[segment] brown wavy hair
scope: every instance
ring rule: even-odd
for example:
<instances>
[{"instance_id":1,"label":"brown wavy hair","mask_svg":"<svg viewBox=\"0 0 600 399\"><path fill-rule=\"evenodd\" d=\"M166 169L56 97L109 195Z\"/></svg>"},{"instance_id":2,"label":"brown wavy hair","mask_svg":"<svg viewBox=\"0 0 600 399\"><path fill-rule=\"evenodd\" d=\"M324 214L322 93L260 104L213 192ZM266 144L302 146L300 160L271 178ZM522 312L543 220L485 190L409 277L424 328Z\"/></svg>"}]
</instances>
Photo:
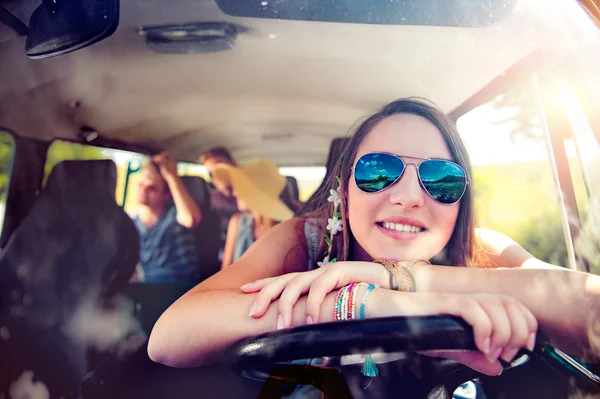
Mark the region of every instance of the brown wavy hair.
<instances>
[{"instance_id":1,"label":"brown wavy hair","mask_svg":"<svg viewBox=\"0 0 600 399\"><path fill-rule=\"evenodd\" d=\"M330 189L337 187L336 175L340 177L341 181L340 198L340 209L344 228L342 234L336 234L332 242L332 250L331 259L335 258L339 261L349 260L350 246L353 236L346 218L347 210L347 189L352 173L352 168L359 146L376 125L383 120L391 116L401 114L410 114L419 116L424 118L437 127L446 143L455 162L464 168L468 183L465 193L460 202L456 224L452 235L442 253L432 261L437 264L460 266L485 266L487 262L481 250L476 250L475 230L476 220L473 199L472 174L472 166L464 144L453 121L434 105L425 99L410 97L396 100L388 104L360 124L342 151L342 156L336 163L326 178L327 180L313 196L305 208L307 210L302 216L306 218L316 219L320 223L327 220L333 214L333 204L327 201ZM325 257L327 246L323 237L319 246L318 257ZM327 233L325 226L321 224L320 228L323 236Z\"/></svg>"}]
</instances>

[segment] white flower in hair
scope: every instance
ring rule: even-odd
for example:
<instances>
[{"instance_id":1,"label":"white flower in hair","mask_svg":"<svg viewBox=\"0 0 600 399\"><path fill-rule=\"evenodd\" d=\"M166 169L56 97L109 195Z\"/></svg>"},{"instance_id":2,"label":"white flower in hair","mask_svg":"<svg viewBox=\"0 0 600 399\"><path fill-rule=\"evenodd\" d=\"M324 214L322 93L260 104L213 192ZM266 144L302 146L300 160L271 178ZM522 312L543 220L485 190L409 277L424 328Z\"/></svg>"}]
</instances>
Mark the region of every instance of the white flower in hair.
<instances>
[{"instance_id":1,"label":"white flower in hair","mask_svg":"<svg viewBox=\"0 0 600 399\"><path fill-rule=\"evenodd\" d=\"M339 192L340 188L339 186L337 190L331 189L330 190L330 195L327 200L329 202L334 202L334 206L337 208L340 204L340 194Z\"/></svg>"},{"instance_id":2,"label":"white flower in hair","mask_svg":"<svg viewBox=\"0 0 600 399\"><path fill-rule=\"evenodd\" d=\"M331 218L328 218L328 221L327 230L331 231L332 235L334 235L338 232L341 232L343 229L342 221L335 216Z\"/></svg>"},{"instance_id":3,"label":"white flower in hair","mask_svg":"<svg viewBox=\"0 0 600 399\"><path fill-rule=\"evenodd\" d=\"M326 255L322 262L317 262L317 265L320 267L324 266L331 263L329 259L329 255Z\"/></svg>"}]
</instances>

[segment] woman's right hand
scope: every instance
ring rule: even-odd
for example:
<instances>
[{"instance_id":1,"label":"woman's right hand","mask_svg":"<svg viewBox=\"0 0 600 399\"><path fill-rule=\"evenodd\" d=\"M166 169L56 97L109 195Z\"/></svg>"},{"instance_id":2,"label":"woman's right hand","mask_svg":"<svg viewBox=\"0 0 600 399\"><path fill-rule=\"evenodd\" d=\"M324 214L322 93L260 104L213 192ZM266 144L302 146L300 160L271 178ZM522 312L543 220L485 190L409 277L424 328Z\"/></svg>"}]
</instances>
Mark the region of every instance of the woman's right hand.
<instances>
[{"instance_id":1,"label":"woman's right hand","mask_svg":"<svg viewBox=\"0 0 600 399\"><path fill-rule=\"evenodd\" d=\"M467 352L429 351L424 354L448 358L458 361L480 372L490 375L499 375L503 368L498 360L500 358L508 362L512 361L519 350L523 348L533 351L538 327L538 322L530 310L513 297L501 295L483 294L458 294L398 293L387 290L375 290L367 302L367 317L379 317L405 315L447 314L460 317L473 327L474 339L479 352ZM390 304L388 293L397 294Z\"/></svg>"}]
</instances>

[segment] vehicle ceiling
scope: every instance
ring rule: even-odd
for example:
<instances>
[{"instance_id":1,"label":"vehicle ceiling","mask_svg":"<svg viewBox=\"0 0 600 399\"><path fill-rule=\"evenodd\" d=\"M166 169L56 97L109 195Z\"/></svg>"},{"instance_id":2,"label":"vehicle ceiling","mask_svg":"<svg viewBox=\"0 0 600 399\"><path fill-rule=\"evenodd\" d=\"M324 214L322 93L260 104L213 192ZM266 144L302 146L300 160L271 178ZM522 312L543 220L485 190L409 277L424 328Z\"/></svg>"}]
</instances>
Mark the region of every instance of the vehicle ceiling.
<instances>
[{"instance_id":1,"label":"vehicle ceiling","mask_svg":"<svg viewBox=\"0 0 600 399\"><path fill-rule=\"evenodd\" d=\"M196 159L201 151L215 145L227 145L242 162L261 155L281 165L323 165L331 138L346 135L355 122L392 99L405 96L422 96L435 101L445 112L450 112L499 75L523 58L539 50L562 54L573 49L582 37L581 26L573 22L573 15L584 12L575 7L566 7L565 1L521 0L510 17L484 28L372 25L230 17L222 13L212 0L122 0L119 28L112 36L96 44L73 53L41 60L29 60L24 53L25 39L0 24L0 126L23 136L47 139L61 137L75 140L82 125L92 127L103 136L131 142L151 143L169 150L182 159ZM146 47L136 28L142 25L182 23L200 21L230 21L248 28L248 32L239 35L232 50L206 54L159 54ZM13 1L1 3L24 22L41 1Z\"/></svg>"}]
</instances>

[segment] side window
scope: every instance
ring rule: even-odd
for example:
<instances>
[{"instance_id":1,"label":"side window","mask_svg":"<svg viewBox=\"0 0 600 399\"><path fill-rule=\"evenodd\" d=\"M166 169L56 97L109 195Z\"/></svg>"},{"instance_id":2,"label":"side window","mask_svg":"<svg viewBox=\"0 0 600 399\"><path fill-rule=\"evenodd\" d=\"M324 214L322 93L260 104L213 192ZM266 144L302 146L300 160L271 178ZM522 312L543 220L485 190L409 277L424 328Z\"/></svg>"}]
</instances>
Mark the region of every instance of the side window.
<instances>
[{"instance_id":1,"label":"side window","mask_svg":"<svg viewBox=\"0 0 600 399\"><path fill-rule=\"evenodd\" d=\"M325 167L281 167L279 170L282 175L296 178L299 190L299 202L306 202L320 185L325 176L326 171Z\"/></svg>"},{"instance_id":2,"label":"side window","mask_svg":"<svg viewBox=\"0 0 600 399\"><path fill-rule=\"evenodd\" d=\"M124 198L124 208L127 213L131 215L135 213L139 206L136 202L134 188L139 181L140 176L139 172L143 161L148 160L148 157L137 154L137 156L129 158L125 164L122 174L124 179L127 179L126 192L122 192L121 198ZM179 162L177 164L179 176L196 176L201 177L205 180L210 181L206 168L202 165Z\"/></svg>"},{"instance_id":3,"label":"side window","mask_svg":"<svg viewBox=\"0 0 600 399\"><path fill-rule=\"evenodd\" d=\"M178 165L178 174L181 176L191 176L202 177L205 181L210 182L210 176L208 170L204 166L199 164L179 162Z\"/></svg>"},{"instance_id":4,"label":"side window","mask_svg":"<svg viewBox=\"0 0 600 399\"><path fill-rule=\"evenodd\" d=\"M294 177L298 183L299 195L299 202L306 202L320 185L325 175L326 170L325 167L304 167L283 167L279 168L279 172L284 176ZM203 165L187 163L178 163L178 173L182 176L197 176L201 177L208 182L210 182L210 176L207 170Z\"/></svg>"},{"instance_id":5,"label":"side window","mask_svg":"<svg viewBox=\"0 0 600 399\"><path fill-rule=\"evenodd\" d=\"M116 199L117 203L123 206L123 204L127 183L128 185L127 173L130 161L142 159L141 155L135 153L124 151L93 146L66 141L56 140L51 145L48 151L45 169L45 180L47 179L51 171L56 164L62 161L69 160L85 160L108 159L113 160L117 167L117 178Z\"/></svg>"},{"instance_id":6,"label":"side window","mask_svg":"<svg viewBox=\"0 0 600 399\"><path fill-rule=\"evenodd\" d=\"M4 222L5 208L5 204L8 191L14 154L15 146L13 138L10 134L6 133L0 131L0 232Z\"/></svg>"},{"instance_id":7,"label":"side window","mask_svg":"<svg viewBox=\"0 0 600 399\"><path fill-rule=\"evenodd\" d=\"M558 265L569 266L567 249L553 175L542 127L542 122L532 95L527 89L516 88L473 110L458 119L457 123L459 131L464 140L474 165L474 182L479 226L499 231L511 237L541 260ZM577 153L568 150L567 155L573 176L574 190L578 199L585 198L585 187L580 174L575 174L579 169Z\"/></svg>"},{"instance_id":8,"label":"side window","mask_svg":"<svg viewBox=\"0 0 600 399\"><path fill-rule=\"evenodd\" d=\"M577 98L573 88L564 80L561 85L561 100L566 111L573 134L573 140L568 144L572 147L572 151L577 153L579 175L583 180L586 197L582 195L577 197L578 206L580 210L582 222L581 229L575 243L575 249L577 254L586 260L591 272L600 275L600 149L599 136L594 134L599 132L594 132L582 108L582 98ZM600 94L600 88L596 75L588 72L583 74L583 78L587 78L588 87L596 90L596 97Z\"/></svg>"}]
</instances>

